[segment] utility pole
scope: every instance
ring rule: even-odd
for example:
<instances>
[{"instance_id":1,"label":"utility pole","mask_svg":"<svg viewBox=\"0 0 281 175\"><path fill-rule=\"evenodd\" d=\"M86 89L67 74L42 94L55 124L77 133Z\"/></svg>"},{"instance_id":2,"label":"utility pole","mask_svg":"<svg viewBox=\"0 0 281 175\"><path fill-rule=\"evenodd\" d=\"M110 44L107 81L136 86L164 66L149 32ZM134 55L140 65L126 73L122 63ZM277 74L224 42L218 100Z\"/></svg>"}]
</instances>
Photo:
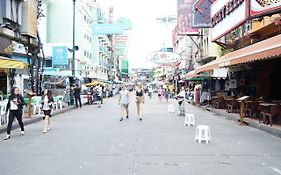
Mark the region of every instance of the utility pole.
<instances>
[{"instance_id":1,"label":"utility pole","mask_svg":"<svg viewBox=\"0 0 281 175\"><path fill-rule=\"evenodd\" d=\"M72 51L72 75L75 82L75 8L76 0L73 0L73 36Z\"/></svg>"}]
</instances>

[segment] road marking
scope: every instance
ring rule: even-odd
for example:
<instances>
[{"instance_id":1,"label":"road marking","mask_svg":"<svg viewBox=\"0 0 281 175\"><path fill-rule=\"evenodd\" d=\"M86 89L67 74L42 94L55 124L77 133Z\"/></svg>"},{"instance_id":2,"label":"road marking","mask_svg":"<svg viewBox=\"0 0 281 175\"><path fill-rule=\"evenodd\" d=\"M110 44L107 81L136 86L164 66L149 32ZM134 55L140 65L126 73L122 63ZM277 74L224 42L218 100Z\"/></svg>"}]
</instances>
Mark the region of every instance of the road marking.
<instances>
[{"instance_id":1,"label":"road marking","mask_svg":"<svg viewBox=\"0 0 281 175\"><path fill-rule=\"evenodd\" d=\"M273 167L271 167L271 169L281 175L281 170L277 168Z\"/></svg>"}]
</instances>

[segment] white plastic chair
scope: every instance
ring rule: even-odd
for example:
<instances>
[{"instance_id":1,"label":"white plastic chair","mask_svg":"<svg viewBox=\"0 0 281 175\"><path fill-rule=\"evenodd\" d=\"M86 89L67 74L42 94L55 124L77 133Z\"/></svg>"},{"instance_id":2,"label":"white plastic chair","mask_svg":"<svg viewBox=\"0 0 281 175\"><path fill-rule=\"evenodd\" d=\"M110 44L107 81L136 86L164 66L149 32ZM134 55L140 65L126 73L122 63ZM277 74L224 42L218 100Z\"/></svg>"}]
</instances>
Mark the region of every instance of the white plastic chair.
<instances>
[{"instance_id":1,"label":"white plastic chair","mask_svg":"<svg viewBox=\"0 0 281 175\"><path fill-rule=\"evenodd\" d=\"M58 97L54 98L54 107L56 110L64 108L63 107L63 96L56 96Z\"/></svg>"},{"instance_id":2,"label":"white plastic chair","mask_svg":"<svg viewBox=\"0 0 281 175\"><path fill-rule=\"evenodd\" d=\"M211 143L210 128L211 127L204 125L198 125L196 129L195 140L196 141L198 141L198 143L201 143L201 141L206 141L207 145L210 141Z\"/></svg>"},{"instance_id":3,"label":"white plastic chair","mask_svg":"<svg viewBox=\"0 0 281 175\"><path fill-rule=\"evenodd\" d=\"M185 114L185 117L184 126L195 126L195 121L194 114Z\"/></svg>"},{"instance_id":4,"label":"white plastic chair","mask_svg":"<svg viewBox=\"0 0 281 175\"><path fill-rule=\"evenodd\" d=\"M39 96L34 96L33 95L32 100L33 114L35 115L38 109L38 114L41 114L41 97Z\"/></svg>"},{"instance_id":5,"label":"white plastic chair","mask_svg":"<svg viewBox=\"0 0 281 175\"><path fill-rule=\"evenodd\" d=\"M8 101L8 99L3 100L5 101L1 101L0 108L0 127L3 123L4 124L8 122L8 118L6 117L9 115L6 115L6 109Z\"/></svg>"}]
</instances>

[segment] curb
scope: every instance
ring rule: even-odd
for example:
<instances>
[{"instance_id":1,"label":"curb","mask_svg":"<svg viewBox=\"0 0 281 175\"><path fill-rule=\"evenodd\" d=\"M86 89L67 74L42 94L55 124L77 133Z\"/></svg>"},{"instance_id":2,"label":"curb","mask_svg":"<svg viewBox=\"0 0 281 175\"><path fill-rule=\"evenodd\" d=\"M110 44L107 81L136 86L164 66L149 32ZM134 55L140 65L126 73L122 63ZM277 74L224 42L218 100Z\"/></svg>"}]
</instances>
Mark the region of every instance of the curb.
<instances>
[{"instance_id":1,"label":"curb","mask_svg":"<svg viewBox=\"0 0 281 175\"><path fill-rule=\"evenodd\" d=\"M281 130L276 129L266 125L259 123L254 122L250 119L248 118L244 118L244 123L248 126L252 127L265 132L271 135L281 138ZM204 106L201 106L202 109L216 114L221 116L226 117L226 119L230 120L234 120L235 121L240 122L240 118L235 115L234 115L230 113L226 113L216 109Z\"/></svg>"},{"instance_id":2,"label":"curb","mask_svg":"<svg viewBox=\"0 0 281 175\"><path fill-rule=\"evenodd\" d=\"M23 120L23 122L24 126L25 126L38 122L42 121L42 119L43 115L38 116L34 117L34 116L30 119ZM54 111L52 114L52 117L72 110L75 109L73 104L73 106L69 106L58 111ZM0 128L0 134L6 133L7 132L7 123L3 124L6 125L5 127ZM16 122L17 123L13 123L12 130L14 130L18 128L19 128L19 124ZM86 105L86 103L82 104L85 105Z\"/></svg>"}]
</instances>

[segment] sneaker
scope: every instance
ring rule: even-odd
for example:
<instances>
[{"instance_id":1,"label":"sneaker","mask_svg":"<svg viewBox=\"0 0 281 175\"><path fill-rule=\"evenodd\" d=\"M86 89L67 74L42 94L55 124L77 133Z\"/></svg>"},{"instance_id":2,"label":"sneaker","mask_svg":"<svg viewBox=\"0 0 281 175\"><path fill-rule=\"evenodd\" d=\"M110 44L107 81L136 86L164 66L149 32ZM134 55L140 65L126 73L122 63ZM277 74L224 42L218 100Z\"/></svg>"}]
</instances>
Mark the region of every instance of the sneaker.
<instances>
[{"instance_id":1,"label":"sneaker","mask_svg":"<svg viewBox=\"0 0 281 175\"><path fill-rule=\"evenodd\" d=\"M24 131L21 131L21 135L24 135Z\"/></svg>"},{"instance_id":2,"label":"sneaker","mask_svg":"<svg viewBox=\"0 0 281 175\"><path fill-rule=\"evenodd\" d=\"M46 133L48 131L45 129L44 128L43 133Z\"/></svg>"},{"instance_id":3,"label":"sneaker","mask_svg":"<svg viewBox=\"0 0 281 175\"><path fill-rule=\"evenodd\" d=\"M48 127L47 130L50 130L52 128Z\"/></svg>"},{"instance_id":4,"label":"sneaker","mask_svg":"<svg viewBox=\"0 0 281 175\"><path fill-rule=\"evenodd\" d=\"M139 118L140 121L142 121L142 118Z\"/></svg>"},{"instance_id":5,"label":"sneaker","mask_svg":"<svg viewBox=\"0 0 281 175\"><path fill-rule=\"evenodd\" d=\"M10 139L10 135L8 135L3 139L6 140Z\"/></svg>"},{"instance_id":6,"label":"sneaker","mask_svg":"<svg viewBox=\"0 0 281 175\"><path fill-rule=\"evenodd\" d=\"M129 117L127 114L126 118L128 119Z\"/></svg>"},{"instance_id":7,"label":"sneaker","mask_svg":"<svg viewBox=\"0 0 281 175\"><path fill-rule=\"evenodd\" d=\"M123 121L123 117L119 119L121 120L119 121Z\"/></svg>"}]
</instances>

